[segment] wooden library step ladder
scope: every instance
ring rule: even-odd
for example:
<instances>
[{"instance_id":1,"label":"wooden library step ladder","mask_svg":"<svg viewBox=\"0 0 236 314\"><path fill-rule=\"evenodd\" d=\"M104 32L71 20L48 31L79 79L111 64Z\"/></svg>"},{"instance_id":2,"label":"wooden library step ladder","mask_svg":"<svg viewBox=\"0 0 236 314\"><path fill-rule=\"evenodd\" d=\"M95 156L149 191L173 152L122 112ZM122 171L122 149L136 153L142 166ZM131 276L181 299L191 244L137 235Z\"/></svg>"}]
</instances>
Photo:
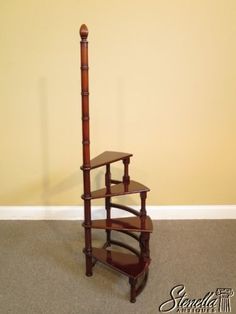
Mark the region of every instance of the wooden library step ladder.
<instances>
[{"instance_id":1,"label":"wooden library step ladder","mask_svg":"<svg viewBox=\"0 0 236 314\"><path fill-rule=\"evenodd\" d=\"M88 44L87 40L88 32L87 26L83 24L80 29L81 43L81 74L82 118L82 128L83 164L81 167L83 174L84 192L82 198L84 201L84 220L83 225L85 232L85 246L83 251L86 259L86 276L92 276L92 271L96 262L100 262L121 273L129 278L130 288L130 301L135 302L138 294L142 291L146 284L148 277L148 273L150 261L149 242L150 234L153 228L151 219L146 212L146 199L149 189L142 184L132 180L130 180L128 168L132 154L120 152L107 151L90 160L89 114L89 91L88 68ZM112 197L137 193L140 195L141 205L140 212L130 207L112 202ZM90 171L96 168L106 166L105 179L105 187L95 191L91 191L90 180ZM105 198L106 219L92 220L91 209L91 200L101 198ZM92 246L92 229L103 229L106 233L106 240L102 248L97 248ZM121 180L116 180L111 178L111 164L116 162L123 162L124 168L124 174ZM120 232L137 241L139 249L135 248L128 244L112 238L113 232ZM111 208L116 208L130 213L131 217L119 218L111 218ZM123 248L128 252L114 250L114 246Z\"/></svg>"}]
</instances>

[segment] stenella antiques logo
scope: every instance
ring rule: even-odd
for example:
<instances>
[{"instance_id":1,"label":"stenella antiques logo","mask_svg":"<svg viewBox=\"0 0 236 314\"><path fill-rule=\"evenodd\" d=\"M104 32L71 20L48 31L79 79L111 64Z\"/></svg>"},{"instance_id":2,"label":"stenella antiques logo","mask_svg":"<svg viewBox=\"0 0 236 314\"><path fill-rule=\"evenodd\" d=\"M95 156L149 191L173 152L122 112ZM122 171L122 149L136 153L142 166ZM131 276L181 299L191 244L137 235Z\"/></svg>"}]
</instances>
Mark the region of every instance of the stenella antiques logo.
<instances>
[{"instance_id":1,"label":"stenella antiques logo","mask_svg":"<svg viewBox=\"0 0 236 314\"><path fill-rule=\"evenodd\" d=\"M231 312L231 306L230 299L234 294L233 288L217 288L216 291L208 292L201 298L196 298L194 299L188 298L187 292L185 290L185 286L182 284L173 287L170 291L170 299L162 303L159 307L159 311L163 313L168 313L174 311L178 313L202 313Z\"/></svg>"}]
</instances>

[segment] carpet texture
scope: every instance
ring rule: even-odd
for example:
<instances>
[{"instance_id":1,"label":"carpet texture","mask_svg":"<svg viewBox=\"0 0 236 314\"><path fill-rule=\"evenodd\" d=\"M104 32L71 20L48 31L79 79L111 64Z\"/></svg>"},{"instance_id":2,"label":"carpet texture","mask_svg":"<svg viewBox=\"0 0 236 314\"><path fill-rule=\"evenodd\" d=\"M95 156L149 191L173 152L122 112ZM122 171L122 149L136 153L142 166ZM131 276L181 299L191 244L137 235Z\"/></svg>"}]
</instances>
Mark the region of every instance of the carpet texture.
<instances>
[{"instance_id":1,"label":"carpet texture","mask_svg":"<svg viewBox=\"0 0 236 314\"><path fill-rule=\"evenodd\" d=\"M84 274L85 268L84 257L82 250L84 243L84 235L81 222L69 221L0 221L0 313L27 314L103 314L107 313L138 314L150 314L159 313L159 305L170 298L170 289L179 284L184 284L189 298L203 298L208 291L214 291L218 288L232 288L236 292L236 220L193 220L191 221L154 221L154 233L151 235L150 248L152 262L150 266L150 274L147 286L134 304L129 302L129 289L128 278L111 270L99 263L95 264L93 276L88 278ZM104 231L93 230L94 245L100 247L104 240ZM236 295L231 297L231 312L236 314ZM117 239L124 239L125 235L117 234Z\"/></svg>"}]
</instances>

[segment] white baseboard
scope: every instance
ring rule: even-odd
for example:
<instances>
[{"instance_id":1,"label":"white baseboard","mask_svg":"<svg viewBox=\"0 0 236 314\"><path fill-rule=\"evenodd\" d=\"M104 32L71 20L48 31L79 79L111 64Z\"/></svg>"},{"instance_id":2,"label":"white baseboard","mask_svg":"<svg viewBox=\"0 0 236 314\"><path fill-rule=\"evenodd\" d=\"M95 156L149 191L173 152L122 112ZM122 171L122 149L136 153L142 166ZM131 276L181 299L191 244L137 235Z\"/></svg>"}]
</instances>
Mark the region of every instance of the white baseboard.
<instances>
[{"instance_id":1,"label":"white baseboard","mask_svg":"<svg viewBox=\"0 0 236 314\"><path fill-rule=\"evenodd\" d=\"M206 219L236 219L236 205L166 205L147 206L147 213L152 219L161 220L168 220L173 219L173 220ZM83 206L0 206L0 220L83 220ZM94 219L105 218L105 211L103 206L92 206L92 218ZM116 209L112 209L112 217L122 217L129 216L129 213ZM135 209L139 210L140 206L131 206Z\"/></svg>"}]
</instances>

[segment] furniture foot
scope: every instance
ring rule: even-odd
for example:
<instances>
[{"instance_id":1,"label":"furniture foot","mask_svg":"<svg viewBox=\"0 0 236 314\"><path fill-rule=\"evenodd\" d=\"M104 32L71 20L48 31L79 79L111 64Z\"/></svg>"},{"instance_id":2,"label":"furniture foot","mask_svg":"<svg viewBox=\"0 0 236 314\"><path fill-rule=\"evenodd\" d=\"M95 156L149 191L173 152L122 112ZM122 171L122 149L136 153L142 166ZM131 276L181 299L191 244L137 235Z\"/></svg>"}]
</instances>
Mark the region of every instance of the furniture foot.
<instances>
[{"instance_id":1,"label":"furniture foot","mask_svg":"<svg viewBox=\"0 0 236 314\"><path fill-rule=\"evenodd\" d=\"M92 261L92 257L88 256L86 256L86 276L90 277L91 276L93 275L92 268L93 264Z\"/></svg>"},{"instance_id":2,"label":"furniture foot","mask_svg":"<svg viewBox=\"0 0 236 314\"><path fill-rule=\"evenodd\" d=\"M91 252L87 251L84 247L83 252L85 255L86 270L85 275L89 277L93 275L92 269L95 263L93 262L93 258L91 254Z\"/></svg>"},{"instance_id":3,"label":"furniture foot","mask_svg":"<svg viewBox=\"0 0 236 314\"><path fill-rule=\"evenodd\" d=\"M131 286L130 295L130 301L131 303L135 303L136 301L136 287L137 279L129 278L130 288Z\"/></svg>"}]
</instances>

